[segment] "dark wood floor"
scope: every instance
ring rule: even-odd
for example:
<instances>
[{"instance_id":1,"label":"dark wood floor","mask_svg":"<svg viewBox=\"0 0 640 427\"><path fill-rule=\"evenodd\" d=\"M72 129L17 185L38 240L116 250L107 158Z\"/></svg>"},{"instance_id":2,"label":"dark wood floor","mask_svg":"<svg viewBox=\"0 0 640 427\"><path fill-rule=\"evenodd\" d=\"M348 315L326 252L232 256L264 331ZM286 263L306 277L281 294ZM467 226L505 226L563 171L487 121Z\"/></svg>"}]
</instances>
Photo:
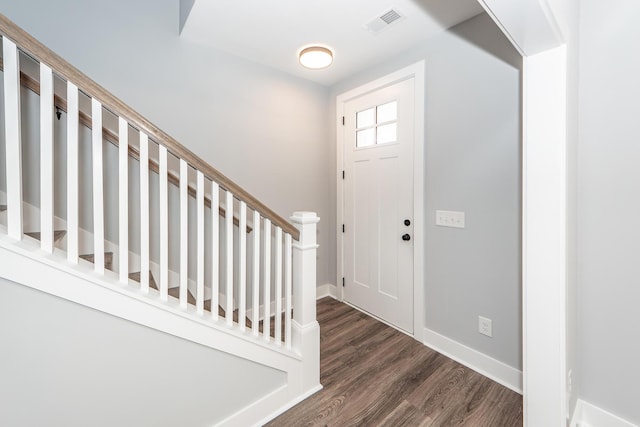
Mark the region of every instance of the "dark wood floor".
<instances>
[{"instance_id":1,"label":"dark wood floor","mask_svg":"<svg viewBox=\"0 0 640 427\"><path fill-rule=\"evenodd\" d=\"M322 390L272 421L269 426L475 426L499 427L522 426L522 399L520 395L436 352L407 336L336 300L326 298L318 302L318 319L321 329L321 376Z\"/></svg>"}]
</instances>

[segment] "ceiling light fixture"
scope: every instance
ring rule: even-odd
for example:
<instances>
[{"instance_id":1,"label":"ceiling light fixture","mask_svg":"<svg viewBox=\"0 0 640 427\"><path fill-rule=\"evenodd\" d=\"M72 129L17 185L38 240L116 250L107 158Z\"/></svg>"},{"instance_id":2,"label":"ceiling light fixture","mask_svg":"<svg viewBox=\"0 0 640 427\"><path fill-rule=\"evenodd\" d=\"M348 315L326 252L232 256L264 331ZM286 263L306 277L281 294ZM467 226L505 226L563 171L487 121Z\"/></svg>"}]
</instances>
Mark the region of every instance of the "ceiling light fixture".
<instances>
[{"instance_id":1,"label":"ceiling light fixture","mask_svg":"<svg viewBox=\"0 0 640 427\"><path fill-rule=\"evenodd\" d=\"M331 65L333 61L333 53L329 48L318 46L311 46L301 50L299 53L299 61L302 66L311 69L322 69Z\"/></svg>"}]
</instances>

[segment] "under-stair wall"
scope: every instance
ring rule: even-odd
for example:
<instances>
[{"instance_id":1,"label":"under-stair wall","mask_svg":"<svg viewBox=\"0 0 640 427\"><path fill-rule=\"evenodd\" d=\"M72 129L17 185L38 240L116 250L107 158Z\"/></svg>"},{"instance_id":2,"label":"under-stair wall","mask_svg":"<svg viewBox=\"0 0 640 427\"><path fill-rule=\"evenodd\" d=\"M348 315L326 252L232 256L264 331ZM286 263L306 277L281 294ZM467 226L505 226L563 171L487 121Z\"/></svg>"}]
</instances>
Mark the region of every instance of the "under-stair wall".
<instances>
[{"instance_id":1,"label":"under-stair wall","mask_svg":"<svg viewBox=\"0 0 640 427\"><path fill-rule=\"evenodd\" d=\"M6 426L146 426L200 426L216 424L263 396L282 388L286 382L286 373L125 320L47 294L0 278L0 335L3 340L0 395L3 409L0 413L0 424Z\"/></svg>"}]
</instances>

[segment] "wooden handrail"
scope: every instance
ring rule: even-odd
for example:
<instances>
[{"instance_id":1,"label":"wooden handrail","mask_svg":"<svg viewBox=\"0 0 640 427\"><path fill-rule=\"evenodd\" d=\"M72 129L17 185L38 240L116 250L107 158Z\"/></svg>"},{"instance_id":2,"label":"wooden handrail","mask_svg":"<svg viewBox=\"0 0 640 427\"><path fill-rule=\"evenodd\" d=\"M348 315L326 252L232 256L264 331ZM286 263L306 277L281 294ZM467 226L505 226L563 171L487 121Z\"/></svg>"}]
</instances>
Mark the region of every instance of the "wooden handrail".
<instances>
[{"instance_id":1,"label":"wooden handrail","mask_svg":"<svg viewBox=\"0 0 640 427\"><path fill-rule=\"evenodd\" d=\"M20 77L21 85L35 94L40 95L40 83L22 71ZM103 137L115 147L119 147L119 136L114 132L106 127L103 127ZM92 128L92 119L90 115L79 110L79 123L91 130ZM54 106L65 113L67 112L67 105L66 100L57 95L54 95ZM168 170L168 182L179 188L180 177ZM128 149L129 156L139 161L140 159L139 151L134 147L129 144ZM159 164L154 160L149 158L149 169L159 175ZM197 190L189 184L188 189L188 193L190 197L196 198ZM219 206L219 214L224 217L227 214L225 208ZM205 206L211 208L211 200L205 196L204 201ZM0 71L4 71L3 58L0 57ZM239 226L239 219L234 216L234 225ZM248 226L246 229L249 234L252 230L252 227Z\"/></svg>"},{"instance_id":2,"label":"wooden handrail","mask_svg":"<svg viewBox=\"0 0 640 427\"><path fill-rule=\"evenodd\" d=\"M2 14L0 14L0 34L6 36L17 44L24 53L49 66L62 78L75 84L87 95L100 101L104 107L145 133L155 142L163 145L175 156L185 161L191 166L202 173L209 179L217 183L224 189L231 192L237 198L245 202L250 209L257 210L265 218L269 219L273 224L282 228L284 232L289 233L295 240L299 240L299 232L295 227L241 187L192 152L112 94L19 27Z\"/></svg>"}]
</instances>

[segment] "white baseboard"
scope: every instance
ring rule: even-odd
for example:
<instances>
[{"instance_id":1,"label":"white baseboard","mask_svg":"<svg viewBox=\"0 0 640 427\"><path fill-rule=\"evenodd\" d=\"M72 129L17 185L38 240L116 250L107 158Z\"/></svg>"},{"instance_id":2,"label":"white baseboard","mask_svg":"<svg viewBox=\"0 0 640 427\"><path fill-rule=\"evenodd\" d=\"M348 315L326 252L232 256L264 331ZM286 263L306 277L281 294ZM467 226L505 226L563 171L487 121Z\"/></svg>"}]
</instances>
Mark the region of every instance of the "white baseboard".
<instances>
[{"instance_id":1,"label":"white baseboard","mask_svg":"<svg viewBox=\"0 0 640 427\"><path fill-rule=\"evenodd\" d=\"M435 332L427 328L424 328L423 343L434 350L462 364L520 394L522 394L522 373L521 371L469 347Z\"/></svg>"},{"instance_id":2,"label":"white baseboard","mask_svg":"<svg viewBox=\"0 0 640 427\"><path fill-rule=\"evenodd\" d=\"M254 425L257 427L262 426L269 422L293 407L304 400L308 398L319 391L324 387L322 385L318 385L310 390L288 402L280 407L275 411L268 416L264 418L259 422Z\"/></svg>"},{"instance_id":3,"label":"white baseboard","mask_svg":"<svg viewBox=\"0 0 640 427\"><path fill-rule=\"evenodd\" d=\"M571 427L638 427L637 425L623 419L618 416L583 400L579 398L570 424Z\"/></svg>"},{"instance_id":4,"label":"white baseboard","mask_svg":"<svg viewBox=\"0 0 640 427\"><path fill-rule=\"evenodd\" d=\"M337 299L337 288L335 285L329 284L325 284L317 287L317 299L320 299L326 297L331 297L335 299Z\"/></svg>"}]
</instances>

